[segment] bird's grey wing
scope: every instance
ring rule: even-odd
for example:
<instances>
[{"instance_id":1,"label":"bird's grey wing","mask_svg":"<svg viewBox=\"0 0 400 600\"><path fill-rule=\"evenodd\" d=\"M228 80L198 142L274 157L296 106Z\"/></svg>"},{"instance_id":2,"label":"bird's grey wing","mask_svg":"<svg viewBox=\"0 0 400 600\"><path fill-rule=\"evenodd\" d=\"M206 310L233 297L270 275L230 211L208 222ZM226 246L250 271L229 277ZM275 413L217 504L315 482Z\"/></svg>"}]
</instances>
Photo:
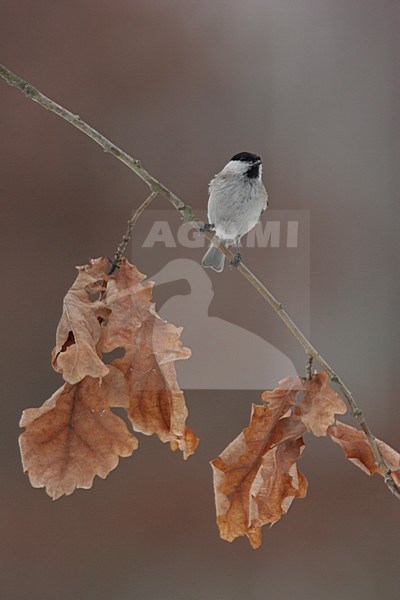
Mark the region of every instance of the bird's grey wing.
<instances>
[{"instance_id":1,"label":"bird's grey wing","mask_svg":"<svg viewBox=\"0 0 400 600\"><path fill-rule=\"evenodd\" d=\"M216 224L220 221L221 217L221 184L223 181L217 174L211 181L209 185L208 215L208 219L210 223Z\"/></svg>"}]
</instances>

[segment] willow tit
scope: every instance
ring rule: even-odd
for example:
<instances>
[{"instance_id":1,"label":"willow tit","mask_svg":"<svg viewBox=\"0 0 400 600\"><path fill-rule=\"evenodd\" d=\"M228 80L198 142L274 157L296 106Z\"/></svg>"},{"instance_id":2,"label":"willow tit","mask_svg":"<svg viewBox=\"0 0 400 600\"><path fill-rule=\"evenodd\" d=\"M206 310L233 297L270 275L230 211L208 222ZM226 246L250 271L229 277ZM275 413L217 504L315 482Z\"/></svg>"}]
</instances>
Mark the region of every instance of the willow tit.
<instances>
[{"instance_id":1,"label":"willow tit","mask_svg":"<svg viewBox=\"0 0 400 600\"><path fill-rule=\"evenodd\" d=\"M261 159L258 155L246 152L242 152L233 156L224 168L211 181L209 185L208 217L209 223L204 226L202 230L209 230L213 229L223 244L227 246L235 244L237 252L231 265L236 267L241 259L239 245L241 237L250 231L257 223L268 204L268 196L261 178L262 174L262 164ZM220 273L223 269L225 256L212 244L203 258L202 263L203 267L210 267Z\"/></svg>"}]
</instances>

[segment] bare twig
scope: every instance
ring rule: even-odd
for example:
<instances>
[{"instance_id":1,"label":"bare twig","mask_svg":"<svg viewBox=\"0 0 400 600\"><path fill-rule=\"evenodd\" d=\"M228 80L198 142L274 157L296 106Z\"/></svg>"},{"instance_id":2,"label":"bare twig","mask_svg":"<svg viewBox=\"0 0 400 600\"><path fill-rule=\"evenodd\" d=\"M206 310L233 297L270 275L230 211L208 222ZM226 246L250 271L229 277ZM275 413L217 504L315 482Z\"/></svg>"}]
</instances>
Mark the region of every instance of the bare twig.
<instances>
[{"instance_id":1,"label":"bare twig","mask_svg":"<svg viewBox=\"0 0 400 600\"><path fill-rule=\"evenodd\" d=\"M180 213L182 220L189 223L198 230L204 225L195 215L192 208L146 171L141 165L140 161L130 156L85 122L79 117L47 97L34 87L0 64L0 75L11 85L15 86L27 96L45 108L60 116L87 135L101 146L103 150L112 154L127 166L147 184L153 193L159 193L167 199ZM281 304L246 266L242 261L236 268L262 296L271 306L299 342L307 354L317 361L328 374L331 381L337 385L348 404L352 414L358 421L365 434L374 456L376 464L382 471L386 485L396 497L400 500L400 490L397 486L378 448L374 437L366 421L363 413L356 403L351 392L329 364L318 352L295 324ZM220 249L231 262L234 256L220 241L217 237L208 231L203 231L203 236Z\"/></svg>"},{"instance_id":2,"label":"bare twig","mask_svg":"<svg viewBox=\"0 0 400 600\"><path fill-rule=\"evenodd\" d=\"M307 360L306 369L306 377L308 381L311 381L312 377L312 372L313 356L309 355Z\"/></svg>"},{"instance_id":3,"label":"bare twig","mask_svg":"<svg viewBox=\"0 0 400 600\"><path fill-rule=\"evenodd\" d=\"M151 202L157 194L157 192L152 192L140 206L135 211L132 217L128 221L127 231L123 237L121 242L118 247L110 267L109 275L113 274L119 265L122 257L131 238L132 232L135 226L137 221L142 213L147 207Z\"/></svg>"}]
</instances>

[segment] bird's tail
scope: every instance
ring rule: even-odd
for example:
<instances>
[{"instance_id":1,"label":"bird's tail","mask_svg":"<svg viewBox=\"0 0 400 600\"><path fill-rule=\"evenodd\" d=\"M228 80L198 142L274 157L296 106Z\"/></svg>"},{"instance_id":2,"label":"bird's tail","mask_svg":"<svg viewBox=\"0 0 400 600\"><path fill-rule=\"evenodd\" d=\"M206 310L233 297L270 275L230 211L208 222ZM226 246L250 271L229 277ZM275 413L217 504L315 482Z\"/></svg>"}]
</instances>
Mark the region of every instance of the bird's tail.
<instances>
[{"instance_id":1,"label":"bird's tail","mask_svg":"<svg viewBox=\"0 0 400 600\"><path fill-rule=\"evenodd\" d=\"M213 269L218 272L222 272L224 265L225 257L223 253L215 246L211 245L204 256L202 260L202 265L205 267L209 267Z\"/></svg>"}]
</instances>

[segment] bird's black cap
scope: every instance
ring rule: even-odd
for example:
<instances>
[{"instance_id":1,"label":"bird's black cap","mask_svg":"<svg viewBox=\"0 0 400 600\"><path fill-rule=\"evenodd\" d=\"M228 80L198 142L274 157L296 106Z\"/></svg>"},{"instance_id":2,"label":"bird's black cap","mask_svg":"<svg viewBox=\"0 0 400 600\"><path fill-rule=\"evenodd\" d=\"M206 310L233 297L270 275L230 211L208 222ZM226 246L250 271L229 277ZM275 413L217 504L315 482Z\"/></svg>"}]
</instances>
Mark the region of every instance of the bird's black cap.
<instances>
[{"instance_id":1,"label":"bird's black cap","mask_svg":"<svg viewBox=\"0 0 400 600\"><path fill-rule=\"evenodd\" d=\"M245 152L240 152L242 153L235 154L231 159L231 160L236 161L240 161L261 164L261 157L253 153Z\"/></svg>"}]
</instances>

